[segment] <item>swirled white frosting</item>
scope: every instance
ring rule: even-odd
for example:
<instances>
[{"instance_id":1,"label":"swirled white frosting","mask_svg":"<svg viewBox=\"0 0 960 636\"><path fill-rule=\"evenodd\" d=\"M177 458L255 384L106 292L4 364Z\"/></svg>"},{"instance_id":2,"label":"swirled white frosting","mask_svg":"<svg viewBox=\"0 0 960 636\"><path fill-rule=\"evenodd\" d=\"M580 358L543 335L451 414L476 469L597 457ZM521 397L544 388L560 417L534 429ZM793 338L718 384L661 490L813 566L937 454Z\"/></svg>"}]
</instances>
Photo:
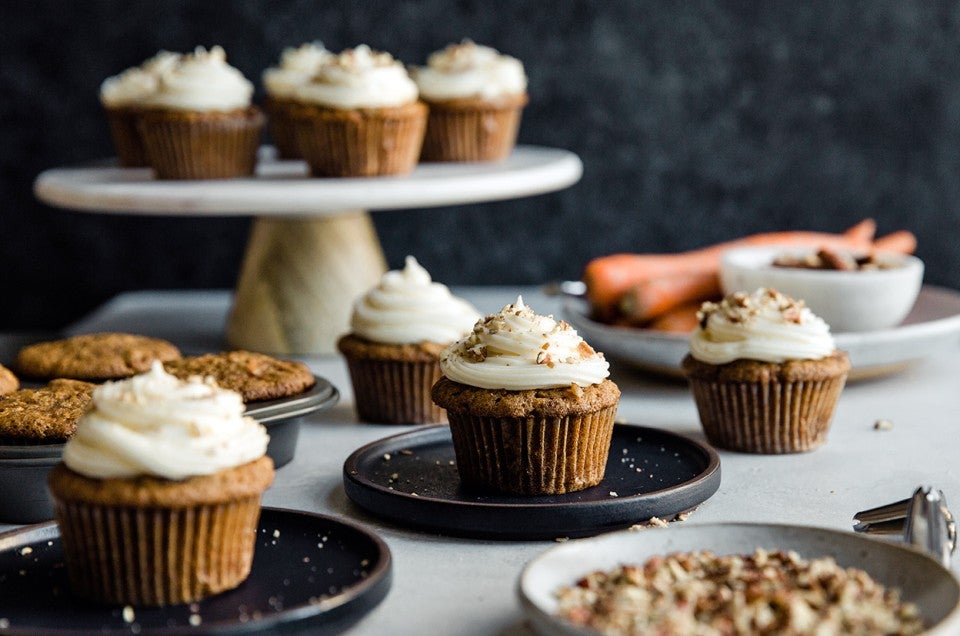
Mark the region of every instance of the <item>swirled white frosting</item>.
<instances>
[{"instance_id":1,"label":"swirled white frosting","mask_svg":"<svg viewBox=\"0 0 960 636\"><path fill-rule=\"evenodd\" d=\"M404 269L389 271L383 275L378 285L369 291L354 304L351 320L352 333L371 341L388 344L412 344L422 342L445 344L453 342L467 334L481 314L467 302L452 295L445 285L432 281L430 274L411 256L407 256Z\"/></svg>"},{"instance_id":2,"label":"swirled white frosting","mask_svg":"<svg viewBox=\"0 0 960 636\"><path fill-rule=\"evenodd\" d=\"M568 323L534 313L519 296L515 303L477 322L469 335L445 349L441 354L440 364L442 373L450 380L475 387L491 389L524 390L565 387L576 384L583 387L601 383L609 374L609 364L601 353L594 351Z\"/></svg>"},{"instance_id":3,"label":"swirled white frosting","mask_svg":"<svg viewBox=\"0 0 960 636\"><path fill-rule=\"evenodd\" d=\"M160 74L165 70L174 66L180 57L177 53L161 50L154 56L145 61L139 66L130 68L117 75L109 77L101 84L100 95L101 102L108 107L120 107L132 105L141 102L155 93L158 87Z\"/></svg>"},{"instance_id":4,"label":"swirled white frosting","mask_svg":"<svg viewBox=\"0 0 960 636\"><path fill-rule=\"evenodd\" d=\"M468 39L458 44L452 44L430 55L426 67L415 68L413 75L422 97L427 100L439 100L476 97L488 99L506 95L521 95L526 92L527 80L522 63L514 57L501 54L493 48L478 45Z\"/></svg>"},{"instance_id":5,"label":"swirled white frosting","mask_svg":"<svg viewBox=\"0 0 960 636\"><path fill-rule=\"evenodd\" d=\"M701 324L691 333L690 350L692 357L709 364L723 364L741 359L780 363L790 360L819 359L830 356L835 351L835 343L825 322L811 312L802 301L795 300L771 289L761 288L752 293L738 292L728 295L720 303L704 303L698 315Z\"/></svg>"},{"instance_id":6,"label":"swirled white frosting","mask_svg":"<svg viewBox=\"0 0 960 636\"><path fill-rule=\"evenodd\" d=\"M263 74L263 81L266 92L272 96L286 98L294 96L297 88L308 81L312 76L333 54L319 42L303 43L297 48L289 47L282 52L279 65L265 70Z\"/></svg>"},{"instance_id":7,"label":"swirled white frosting","mask_svg":"<svg viewBox=\"0 0 960 636\"><path fill-rule=\"evenodd\" d=\"M375 51L365 44L328 58L308 81L295 89L294 96L303 102L341 109L392 107L404 105L416 101L418 97L418 89L403 65L388 53Z\"/></svg>"},{"instance_id":8,"label":"swirled white frosting","mask_svg":"<svg viewBox=\"0 0 960 636\"><path fill-rule=\"evenodd\" d=\"M198 47L191 53L180 56L176 63L160 72L156 91L145 99L149 107L186 111L228 111L244 108L250 105L254 87L239 70L226 63L226 55L222 47L215 46L208 51L202 47Z\"/></svg>"},{"instance_id":9,"label":"swirled white frosting","mask_svg":"<svg viewBox=\"0 0 960 636\"><path fill-rule=\"evenodd\" d=\"M73 471L94 478L128 478L145 475L180 480L193 476L206 475L247 463L264 456L269 438L263 426L243 414L245 408L239 393L217 387L212 381L197 378L184 381L166 373L160 362L155 362L150 371L125 380L106 383L94 389L92 407L79 419L76 432L64 446L63 461Z\"/></svg>"}]
</instances>

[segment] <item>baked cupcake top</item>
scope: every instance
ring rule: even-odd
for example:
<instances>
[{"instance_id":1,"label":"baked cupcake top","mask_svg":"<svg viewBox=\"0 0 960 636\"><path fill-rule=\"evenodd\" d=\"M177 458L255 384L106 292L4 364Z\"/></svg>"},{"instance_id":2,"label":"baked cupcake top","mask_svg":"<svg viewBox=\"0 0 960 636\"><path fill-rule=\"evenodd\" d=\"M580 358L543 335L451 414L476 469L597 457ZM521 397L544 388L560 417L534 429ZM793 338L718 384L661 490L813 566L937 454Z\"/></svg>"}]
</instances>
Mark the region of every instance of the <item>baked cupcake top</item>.
<instances>
[{"instance_id":1,"label":"baked cupcake top","mask_svg":"<svg viewBox=\"0 0 960 636\"><path fill-rule=\"evenodd\" d=\"M699 326L692 332L690 340L690 353L697 360L710 364L724 364L737 360L747 359L765 362L780 363L790 360L817 360L830 356L836 349L827 324L807 307L802 300L796 300L769 288L761 288L752 293L740 292L729 294L720 303L706 302L698 313Z\"/></svg>"},{"instance_id":2,"label":"baked cupcake top","mask_svg":"<svg viewBox=\"0 0 960 636\"><path fill-rule=\"evenodd\" d=\"M312 76L333 54L319 42L305 43L298 47L289 47L284 49L278 65L267 69L263 73L263 81L266 92L271 96L284 98L291 97L295 94L296 88L308 81Z\"/></svg>"},{"instance_id":3,"label":"baked cupcake top","mask_svg":"<svg viewBox=\"0 0 960 636\"><path fill-rule=\"evenodd\" d=\"M418 89L402 64L387 52L376 51L364 44L329 57L308 81L295 90L295 96L303 102L339 109L376 108L401 106L416 101L418 97Z\"/></svg>"},{"instance_id":4,"label":"baked cupcake top","mask_svg":"<svg viewBox=\"0 0 960 636\"><path fill-rule=\"evenodd\" d=\"M269 438L264 427L251 418L244 416L244 404L239 394L219 387L214 382L197 379L181 380L166 373L158 361L148 372L127 379L98 386L93 392L92 407L79 419L76 432L64 447L63 462L74 472L96 479L124 478L151 476L181 481L191 476L208 475L256 460L265 454Z\"/></svg>"},{"instance_id":5,"label":"baked cupcake top","mask_svg":"<svg viewBox=\"0 0 960 636\"><path fill-rule=\"evenodd\" d=\"M314 385L317 380L307 365L299 361L280 359L264 354L242 350L197 355L165 362L165 371L181 379L188 379L192 377L208 378L221 387L240 393L245 402L282 398L302 393Z\"/></svg>"},{"instance_id":6,"label":"baked cupcake top","mask_svg":"<svg viewBox=\"0 0 960 636\"><path fill-rule=\"evenodd\" d=\"M609 364L601 353L595 351L577 334L576 330L564 321L555 321L552 316L537 315L518 298L516 302L478 321L469 335L448 347L441 353L440 366L444 376L458 383L486 389L503 389L515 391L555 388L577 385L583 387L601 383L609 374Z\"/></svg>"},{"instance_id":7,"label":"baked cupcake top","mask_svg":"<svg viewBox=\"0 0 960 636\"><path fill-rule=\"evenodd\" d=\"M527 88L527 80L522 63L514 57L502 54L490 47L478 45L466 38L460 44L450 44L444 49L433 53L428 57L427 66L416 68L412 73L423 99L438 101L465 98L491 99L507 95L524 95Z\"/></svg>"},{"instance_id":8,"label":"baked cupcake top","mask_svg":"<svg viewBox=\"0 0 960 636\"><path fill-rule=\"evenodd\" d=\"M155 93L159 84L160 74L166 69L173 67L181 55L169 51L161 50L154 56L145 61L139 66L129 68L117 75L109 77L101 84L100 93L101 102L104 106L117 108L140 104Z\"/></svg>"},{"instance_id":9,"label":"baked cupcake top","mask_svg":"<svg viewBox=\"0 0 960 636\"><path fill-rule=\"evenodd\" d=\"M175 63L160 70L157 89L145 99L145 105L152 108L194 112L229 111L245 108L250 105L254 87L239 70L227 64L225 50L219 46L214 46L209 51L199 46L191 53L178 56Z\"/></svg>"},{"instance_id":10,"label":"baked cupcake top","mask_svg":"<svg viewBox=\"0 0 960 636\"><path fill-rule=\"evenodd\" d=\"M351 318L351 330L353 334L373 342L398 345L425 342L447 344L455 341L467 334L481 315L470 303L453 295L446 285L432 281L430 274L421 266L413 256L407 256L403 270L393 270L386 272L376 286L355 302Z\"/></svg>"},{"instance_id":11,"label":"baked cupcake top","mask_svg":"<svg viewBox=\"0 0 960 636\"><path fill-rule=\"evenodd\" d=\"M77 422L89 404L94 384L71 379L56 379L39 388L24 388L0 397L0 443L33 444L62 443L75 432Z\"/></svg>"},{"instance_id":12,"label":"baked cupcake top","mask_svg":"<svg viewBox=\"0 0 960 636\"><path fill-rule=\"evenodd\" d=\"M168 361L180 358L181 354L176 346L166 340L133 334L105 332L103 333L81 334L54 341L46 341L25 346L19 351L15 364L17 371L24 376L35 379L67 378L96 381L124 378L148 370L154 360Z\"/></svg>"}]
</instances>

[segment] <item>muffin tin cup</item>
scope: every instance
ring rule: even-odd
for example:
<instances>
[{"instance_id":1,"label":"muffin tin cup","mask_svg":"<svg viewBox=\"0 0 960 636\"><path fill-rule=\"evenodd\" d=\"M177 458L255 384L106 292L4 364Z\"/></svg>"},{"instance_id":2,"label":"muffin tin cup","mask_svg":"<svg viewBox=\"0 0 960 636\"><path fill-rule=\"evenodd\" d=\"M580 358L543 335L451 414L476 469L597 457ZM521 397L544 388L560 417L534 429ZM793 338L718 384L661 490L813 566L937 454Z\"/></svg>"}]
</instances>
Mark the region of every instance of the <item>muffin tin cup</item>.
<instances>
[{"instance_id":1,"label":"muffin tin cup","mask_svg":"<svg viewBox=\"0 0 960 636\"><path fill-rule=\"evenodd\" d=\"M207 179L249 176L254 174L261 133L265 123L265 115L254 106L237 113L185 113L161 111L145 111L139 118L138 128L149 163L157 179Z\"/></svg>"},{"instance_id":2,"label":"muffin tin cup","mask_svg":"<svg viewBox=\"0 0 960 636\"><path fill-rule=\"evenodd\" d=\"M559 494L581 490L598 484L603 478L612 436L616 405L592 412L562 416L490 417L461 413L448 412L457 467L463 486L468 489L527 496Z\"/></svg>"},{"instance_id":3,"label":"muffin tin cup","mask_svg":"<svg viewBox=\"0 0 960 636\"><path fill-rule=\"evenodd\" d=\"M528 99L523 95L493 102L479 99L459 100L431 103L421 156L421 161L434 162L477 161L495 161L505 159L510 153L515 145L520 123L522 110Z\"/></svg>"},{"instance_id":4,"label":"muffin tin cup","mask_svg":"<svg viewBox=\"0 0 960 636\"><path fill-rule=\"evenodd\" d=\"M751 382L721 381L693 377L688 378L703 429L710 443L721 448L748 453L771 454L797 453L813 450L825 442L832 417L847 377L846 373L816 381L787 381Z\"/></svg>"},{"instance_id":5,"label":"muffin tin cup","mask_svg":"<svg viewBox=\"0 0 960 636\"><path fill-rule=\"evenodd\" d=\"M439 362L401 361L362 359L347 359L348 367L353 386L357 416L363 421L372 423L409 424L443 423L447 421L446 411L432 402L430 391L433 385L441 376Z\"/></svg>"},{"instance_id":6,"label":"muffin tin cup","mask_svg":"<svg viewBox=\"0 0 960 636\"><path fill-rule=\"evenodd\" d=\"M299 149L310 168L312 174L317 176L346 177L405 174L412 171L418 162L427 120L427 106L421 102L415 102L401 107L341 110L301 104L293 113Z\"/></svg>"}]
</instances>

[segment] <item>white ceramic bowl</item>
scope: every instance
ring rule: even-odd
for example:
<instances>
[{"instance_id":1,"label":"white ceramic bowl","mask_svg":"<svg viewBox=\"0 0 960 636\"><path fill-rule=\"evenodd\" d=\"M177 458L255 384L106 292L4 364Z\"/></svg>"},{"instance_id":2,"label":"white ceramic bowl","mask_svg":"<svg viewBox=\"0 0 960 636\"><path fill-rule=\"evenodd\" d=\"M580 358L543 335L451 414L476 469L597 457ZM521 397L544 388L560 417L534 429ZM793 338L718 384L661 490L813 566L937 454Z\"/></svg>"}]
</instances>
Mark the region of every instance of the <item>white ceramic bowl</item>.
<instances>
[{"instance_id":1,"label":"white ceramic bowl","mask_svg":"<svg viewBox=\"0 0 960 636\"><path fill-rule=\"evenodd\" d=\"M805 559L832 556L841 566L861 568L882 585L900 588L903 600L916 603L928 629L927 634L941 636L960 633L960 581L937 561L920 552L882 540L842 531L798 526L757 524L720 523L680 525L636 531L622 531L587 539L573 540L551 549L528 564L520 575L518 589L520 601L534 631L540 635L586 636L593 633L557 617L556 591L561 587L574 584L580 577L597 570L608 570L624 563L642 563L652 556L706 549L718 554L750 554L758 547L773 550L794 550Z\"/></svg>"},{"instance_id":2,"label":"white ceramic bowl","mask_svg":"<svg viewBox=\"0 0 960 636\"><path fill-rule=\"evenodd\" d=\"M855 271L822 270L772 266L774 259L783 255L801 255L811 253L811 248L751 247L727 250L721 257L720 278L724 293L739 291L751 292L762 287L772 288L796 299L805 301L806 305L829 325L834 333L871 331L897 326L907 315L913 306L921 287L924 269L923 261L913 256L900 254L879 254L878 258L890 266L884 269Z\"/></svg>"}]
</instances>

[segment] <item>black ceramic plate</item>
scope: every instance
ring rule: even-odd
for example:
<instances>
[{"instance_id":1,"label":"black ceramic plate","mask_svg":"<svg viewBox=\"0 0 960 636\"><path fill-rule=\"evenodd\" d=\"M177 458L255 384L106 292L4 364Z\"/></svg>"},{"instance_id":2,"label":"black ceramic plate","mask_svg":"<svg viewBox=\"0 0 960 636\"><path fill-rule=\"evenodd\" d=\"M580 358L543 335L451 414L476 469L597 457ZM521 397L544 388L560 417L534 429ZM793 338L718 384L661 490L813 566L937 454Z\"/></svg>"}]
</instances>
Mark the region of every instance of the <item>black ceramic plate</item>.
<instances>
[{"instance_id":1,"label":"black ceramic plate","mask_svg":"<svg viewBox=\"0 0 960 636\"><path fill-rule=\"evenodd\" d=\"M163 608L137 608L125 618L123 607L89 603L71 594L64 567L59 530L55 523L38 524L0 536L0 634L138 633L243 633L267 631L321 634L338 633L361 618L385 597L391 585L392 568L390 551L380 538L358 525L321 515L264 507L261 516L255 554L250 577L237 588L191 605L180 605Z\"/></svg>"},{"instance_id":2,"label":"black ceramic plate","mask_svg":"<svg viewBox=\"0 0 960 636\"><path fill-rule=\"evenodd\" d=\"M655 516L668 519L701 503L717 491L720 483L719 455L711 448L677 434L648 427L620 424L615 427L603 482L584 491L552 496L526 497L478 494L461 489L450 432L447 426L428 426L380 440L356 450L344 463L345 494L359 506L375 514L407 525L463 536L506 539L545 539L586 536L629 526Z\"/></svg>"}]
</instances>

